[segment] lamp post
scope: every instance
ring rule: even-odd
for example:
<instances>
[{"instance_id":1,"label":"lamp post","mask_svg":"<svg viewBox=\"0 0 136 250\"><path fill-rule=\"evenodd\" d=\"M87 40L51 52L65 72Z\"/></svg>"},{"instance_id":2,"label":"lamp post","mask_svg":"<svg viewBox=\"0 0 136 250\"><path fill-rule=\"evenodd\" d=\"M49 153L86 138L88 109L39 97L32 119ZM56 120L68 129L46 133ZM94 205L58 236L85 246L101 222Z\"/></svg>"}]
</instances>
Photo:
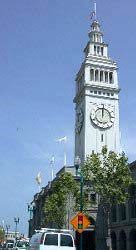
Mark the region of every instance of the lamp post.
<instances>
[{"instance_id":1,"label":"lamp post","mask_svg":"<svg viewBox=\"0 0 136 250\"><path fill-rule=\"evenodd\" d=\"M17 225L18 225L20 220L18 216L17 218L15 217L14 216L15 228L15 239L17 239Z\"/></svg>"},{"instance_id":2,"label":"lamp post","mask_svg":"<svg viewBox=\"0 0 136 250\"><path fill-rule=\"evenodd\" d=\"M81 171L79 171L80 166L81 162L80 158L81 157L77 156L76 155L74 164L76 171L76 176L79 176L80 178L80 210L81 214L83 210L83 177L81 173ZM80 250L82 250L82 232L80 235Z\"/></svg>"},{"instance_id":3,"label":"lamp post","mask_svg":"<svg viewBox=\"0 0 136 250\"><path fill-rule=\"evenodd\" d=\"M8 234L10 227L10 225L6 225L5 228L6 226L6 238L8 238Z\"/></svg>"},{"instance_id":4,"label":"lamp post","mask_svg":"<svg viewBox=\"0 0 136 250\"><path fill-rule=\"evenodd\" d=\"M29 226L29 232L28 233L29 237L31 237L35 227L35 219L34 212L36 208L36 205L34 201L29 204L27 204L28 208L27 206L29 214L29 222L28 220Z\"/></svg>"}]
</instances>

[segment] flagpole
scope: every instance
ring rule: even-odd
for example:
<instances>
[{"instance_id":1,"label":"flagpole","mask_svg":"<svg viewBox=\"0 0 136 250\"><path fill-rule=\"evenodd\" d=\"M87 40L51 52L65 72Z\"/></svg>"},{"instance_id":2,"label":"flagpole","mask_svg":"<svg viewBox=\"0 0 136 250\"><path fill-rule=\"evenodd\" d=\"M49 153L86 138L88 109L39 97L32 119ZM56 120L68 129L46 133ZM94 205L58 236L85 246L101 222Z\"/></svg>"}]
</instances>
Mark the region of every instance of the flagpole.
<instances>
[{"instance_id":1,"label":"flagpole","mask_svg":"<svg viewBox=\"0 0 136 250\"><path fill-rule=\"evenodd\" d=\"M53 182L54 176L53 163L52 161L51 166L51 179Z\"/></svg>"},{"instance_id":2,"label":"flagpole","mask_svg":"<svg viewBox=\"0 0 136 250\"><path fill-rule=\"evenodd\" d=\"M59 143L63 142L64 144L63 148L64 146L64 166L66 166L67 162L66 150L66 146L67 138L65 135L64 137L57 139L57 142L61 142Z\"/></svg>"},{"instance_id":3,"label":"flagpole","mask_svg":"<svg viewBox=\"0 0 136 250\"><path fill-rule=\"evenodd\" d=\"M97 13L96 1L95 3L94 1L94 8L95 18L97 19L96 13Z\"/></svg>"},{"instance_id":4,"label":"flagpole","mask_svg":"<svg viewBox=\"0 0 136 250\"><path fill-rule=\"evenodd\" d=\"M51 181L53 181L54 177L54 157L53 155L50 162L51 170Z\"/></svg>"},{"instance_id":5,"label":"flagpole","mask_svg":"<svg viewBox=\"0 0 136 250\"><path fill-rule=\"evenodd\" d=\"M68 165L67 164L67 160L66 149L66 139L64 142L64 166Z\"/></svg>"}]
</instances>

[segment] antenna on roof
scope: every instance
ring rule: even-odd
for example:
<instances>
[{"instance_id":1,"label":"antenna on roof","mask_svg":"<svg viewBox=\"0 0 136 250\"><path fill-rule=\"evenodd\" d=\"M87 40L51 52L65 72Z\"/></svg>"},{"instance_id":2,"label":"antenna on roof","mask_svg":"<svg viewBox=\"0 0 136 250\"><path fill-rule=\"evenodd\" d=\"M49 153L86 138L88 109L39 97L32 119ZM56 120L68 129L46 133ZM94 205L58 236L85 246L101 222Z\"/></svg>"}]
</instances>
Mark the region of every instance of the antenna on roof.
<instances>
[{"instance_id":1,"label":"antenna on roof","mask_svg":"<svg viewBox=\"0 0 136 250\"><path fill-rule=\"evenodd\" d=\"M96 8L96 2L94 2L94 9L91 13L90 18L92 19L94 19L92 18L97 19L96 16L97 9Z\"/></svg>"},{"instance_id":2,"label":"antenna on roof","mask_svg":"<svg viewBox=\"0 0 136 250\"><path fill-rule=\"evenodd\" d=\"M97 18L97 14L96 16L97 12L97 9L96 2L94 2L94 10L96 20Z\"/></svg>"}]
</instances>

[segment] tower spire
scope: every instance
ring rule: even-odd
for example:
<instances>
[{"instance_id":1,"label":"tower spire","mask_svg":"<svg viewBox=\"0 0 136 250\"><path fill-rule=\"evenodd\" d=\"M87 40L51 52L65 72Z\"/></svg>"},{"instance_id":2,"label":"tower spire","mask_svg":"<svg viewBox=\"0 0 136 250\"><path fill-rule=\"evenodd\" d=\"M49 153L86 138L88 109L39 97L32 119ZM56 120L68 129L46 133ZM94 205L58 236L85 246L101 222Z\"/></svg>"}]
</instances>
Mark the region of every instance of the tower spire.
<instances>
[{"instance_id":1,"label":"tower spire","mask_svg":"<svg viewBox=\"0 0 136 250\"><path fill-rule=\"evenodd\" d=\"M97 19L97 9L96 2L94 2L94 9L95 15L95 19Z\"/></svg>"},{"instance_id":2,"label":"tower spire","mask_svg":"<svg viewBox=\"0 0 136 250\"><path fill-rule=\"evenodd\" d=\"M98 20L97 19L96 13L97 14L96 2L94 2L94 10L92 11L90 17L91 15L91 21L94 17L94 20Z\"/></svg>"}]
</instances>

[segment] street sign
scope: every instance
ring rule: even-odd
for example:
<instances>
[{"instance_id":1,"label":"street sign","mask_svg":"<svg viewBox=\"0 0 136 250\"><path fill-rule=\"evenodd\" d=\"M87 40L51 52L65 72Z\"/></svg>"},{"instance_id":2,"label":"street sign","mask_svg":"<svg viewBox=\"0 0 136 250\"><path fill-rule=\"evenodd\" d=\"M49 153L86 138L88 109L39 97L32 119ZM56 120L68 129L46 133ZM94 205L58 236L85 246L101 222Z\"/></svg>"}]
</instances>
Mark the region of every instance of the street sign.
<instances>
[{"instance_id":1,"label":"street sign","mask_svg":"<svg viewBox=\"0 0 136 250\"><path fill-rule=\"evenodd\" d=\"M79 212L78 212L76 216L72 219L70 223L72 224L76 231L79 231L77 232L81 233L85 230L84 229L88 227L91 223L87 217L87 215L86 217L83 213Z\"/></svg>"}]
</instances>

